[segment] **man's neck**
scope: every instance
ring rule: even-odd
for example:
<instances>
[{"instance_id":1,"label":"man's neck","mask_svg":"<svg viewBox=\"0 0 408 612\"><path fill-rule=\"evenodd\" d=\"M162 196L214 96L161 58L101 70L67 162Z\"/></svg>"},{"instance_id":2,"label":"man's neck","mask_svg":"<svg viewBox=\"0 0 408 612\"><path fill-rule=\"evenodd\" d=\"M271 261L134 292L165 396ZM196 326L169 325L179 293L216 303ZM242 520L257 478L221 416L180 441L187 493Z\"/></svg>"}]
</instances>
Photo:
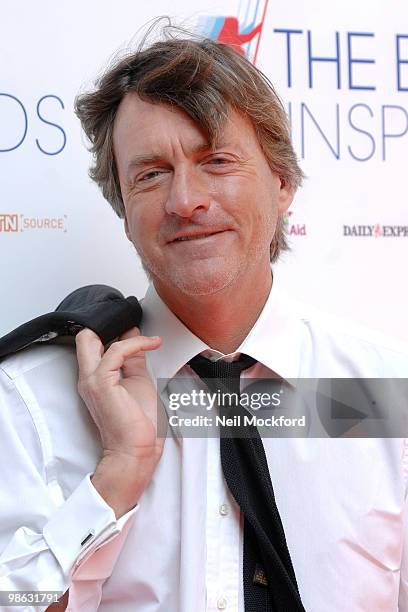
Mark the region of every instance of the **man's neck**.
<instances>
[{"instance_id":1,"label":"man's neck","mask_svg":"<svg viewBox=\"0 0 408 612\"><path fill-rule=\"evenodd\" d=\"M234 284L215 294L204 296L200 295L192 296L177 292L168 293L162 288L156 286L157 292L170 309L184 324L187 328L209 346L225 354L235 352L251 330L259 316L268 298L272 284L272 274L269 269L260 280L256 275L244 281L240 279Z\"/></svg>"}]
</instances>

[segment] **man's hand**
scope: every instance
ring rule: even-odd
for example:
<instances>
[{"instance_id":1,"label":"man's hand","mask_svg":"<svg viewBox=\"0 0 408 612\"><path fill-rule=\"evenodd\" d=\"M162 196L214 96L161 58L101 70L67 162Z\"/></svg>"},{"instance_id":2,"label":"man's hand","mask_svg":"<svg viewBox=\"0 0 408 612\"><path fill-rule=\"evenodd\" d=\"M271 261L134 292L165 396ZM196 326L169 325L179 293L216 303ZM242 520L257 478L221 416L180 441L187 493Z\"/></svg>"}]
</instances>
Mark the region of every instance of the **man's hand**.
<instances>
[{"instance_id":1,"label":"man's hand","mask_svg":"<svg viewBox=\"0 0 408 612\"><path fill-rule=\"evenodd\" d=\"M99 430L103 449L103 456L92 477L92 483L104 499L114 509L117 519L134 506L149 482L162 453L165 438L157 438L157 398L156 391L146 369L144 351L157 349L161 344L161 338L141 336L136 327L124 334L104 352L104 348L98 336L89 329L83 329L76 337L77 353L79 368L78 390Z\"/></svg>"}]
</instances>

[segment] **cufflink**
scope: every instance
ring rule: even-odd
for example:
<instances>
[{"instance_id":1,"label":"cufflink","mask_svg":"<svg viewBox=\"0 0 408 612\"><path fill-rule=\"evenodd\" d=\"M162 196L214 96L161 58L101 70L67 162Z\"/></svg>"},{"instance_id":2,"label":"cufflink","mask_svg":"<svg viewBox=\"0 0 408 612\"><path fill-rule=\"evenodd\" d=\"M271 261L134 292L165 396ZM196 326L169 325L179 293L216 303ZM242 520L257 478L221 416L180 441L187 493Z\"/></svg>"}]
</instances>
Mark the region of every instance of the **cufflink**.
<instances>
[{"instance_id":1,"label":"cufflink","mask_svg":"<svg viewBox=\"0 0 408 612\"><path fill-rule=\"evenodd\" d=\"M84 546L88 541L94 537L95 533L94 529L90 530L86 536L81 542L81 546Z\"/></svg>"}]
</instances>

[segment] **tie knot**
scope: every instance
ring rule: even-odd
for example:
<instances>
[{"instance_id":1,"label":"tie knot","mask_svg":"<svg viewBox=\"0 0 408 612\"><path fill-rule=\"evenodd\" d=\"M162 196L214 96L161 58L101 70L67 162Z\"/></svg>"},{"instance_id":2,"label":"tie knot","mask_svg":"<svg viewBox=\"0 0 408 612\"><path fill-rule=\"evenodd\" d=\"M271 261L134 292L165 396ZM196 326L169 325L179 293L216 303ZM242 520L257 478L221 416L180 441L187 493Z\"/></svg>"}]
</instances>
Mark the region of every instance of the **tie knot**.
<instances>
[{"instance_id":1,"label":"tie knot","mask_svg":"<svg viewBox=\"0 0 408 612\"><path fill-rule=\"evenodd\" d=\"M217 361L210 360L200 355L198 355L190 360L188 364L201 378L206 379L216 378L220 380L226 381L234 379L239 379L241 372L255 364L256 360L245 354L241 354L239 359L231 362L221 359Z\"/></svg>"}]
</instances>

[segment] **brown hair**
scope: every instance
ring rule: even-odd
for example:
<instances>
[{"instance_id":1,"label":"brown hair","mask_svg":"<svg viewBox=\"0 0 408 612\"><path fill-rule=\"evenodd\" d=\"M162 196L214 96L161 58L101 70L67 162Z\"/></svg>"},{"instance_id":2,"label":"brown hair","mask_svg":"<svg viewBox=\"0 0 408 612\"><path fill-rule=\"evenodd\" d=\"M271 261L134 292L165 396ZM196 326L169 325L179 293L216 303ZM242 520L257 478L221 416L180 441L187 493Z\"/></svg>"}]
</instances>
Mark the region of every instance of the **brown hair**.
<instances>
[{"instance_id":1,"label":"brown hair","mask_svg":"<svg viewBox=\"0 0 408 612\"><path fill-rule=\"evenodd\" d=\"M287 118L281 102L268 78L239 53L231 47L206 38L190 37L176 38L165 33L164 39L156 42L145 48L139 47L137 51L117 61L95 82L95 90L78 96L75 102L75 111L90 142L95 162L89 173L119 217L123 218L125 213L115 161L113 147L113 126L118 107L125 94L135 92L144 100L174 105L189 115L203 131L212 146L215 142L228 116L228 111L231 107L244 114L252 121L259 142L271 169L296 190L301 183L303 177L291 141ZM275 261L282 250L287 250L284 219L280 215L270 250L271 261Z\"/></svg>"}]
</instances>

